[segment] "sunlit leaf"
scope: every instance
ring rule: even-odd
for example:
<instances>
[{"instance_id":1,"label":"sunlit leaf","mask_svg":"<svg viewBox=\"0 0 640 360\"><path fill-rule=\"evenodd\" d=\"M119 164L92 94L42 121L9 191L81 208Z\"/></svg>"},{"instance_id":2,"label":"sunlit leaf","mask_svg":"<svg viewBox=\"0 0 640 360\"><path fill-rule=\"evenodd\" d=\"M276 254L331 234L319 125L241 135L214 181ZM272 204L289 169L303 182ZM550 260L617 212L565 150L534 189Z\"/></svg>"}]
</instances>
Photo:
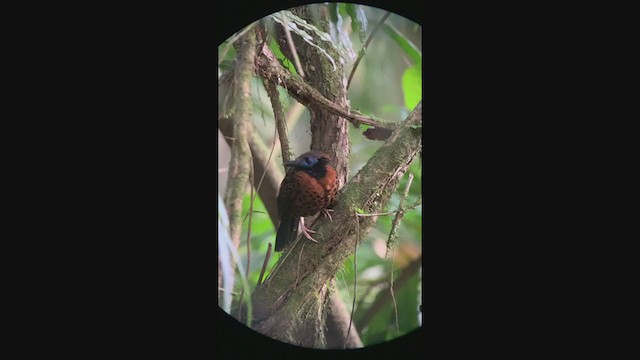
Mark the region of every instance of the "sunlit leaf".
<instances>
[{"instance_id":1,"label":"sunlit leaf","mask_svg":"<svg viewBox=\"0 0 640 360\"><path fill-rule=\"evenodd\" d=\"M297 74L297 72L294 65L292 61L291 61L284 55L279 46L277 42L273 39L272 40L269 46L271 51L273 52L275 56L285 68L286 68L293 74Z\"/></svg>"},{"instance_id":2,"label":"sunlit leaf","mask_svg":"<svg viewBox=\"0 0 640 360\"><path fill-rule=\"evenodd\" d=\"M405 101L405 105L410 111L414 109L417 104L419 103L422 98L422 66L421 62L419 62L406 70L402 76L402 87Z\"/></svg>"}]
</instances>

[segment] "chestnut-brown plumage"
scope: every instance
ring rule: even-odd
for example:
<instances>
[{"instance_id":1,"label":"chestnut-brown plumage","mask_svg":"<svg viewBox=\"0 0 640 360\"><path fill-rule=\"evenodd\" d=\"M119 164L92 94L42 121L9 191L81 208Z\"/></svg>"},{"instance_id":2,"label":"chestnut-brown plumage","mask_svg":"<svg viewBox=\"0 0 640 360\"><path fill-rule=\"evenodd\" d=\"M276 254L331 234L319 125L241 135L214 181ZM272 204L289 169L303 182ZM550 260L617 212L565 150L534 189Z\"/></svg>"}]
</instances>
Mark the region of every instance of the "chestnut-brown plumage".
<instances>
[{"instance_id":1,"label":"chestnut-brown plumage","mask_svg":"<svg viewBox=\"0 0 640 360\"><path fill-rule=\"evenodd\" d=\"M330 158L327 154L317 151L310 151L301 155L294 160L283 164L290 167L281 185L277 200L278 210L280 220L275 243L275 251L280 251L290 242L295 239L300 222L300 218L314 215L325 209L334 202L338 189L337 175ZM306 228L302 225L303 233L310 239Z\"/></svg>"}]
</instances>

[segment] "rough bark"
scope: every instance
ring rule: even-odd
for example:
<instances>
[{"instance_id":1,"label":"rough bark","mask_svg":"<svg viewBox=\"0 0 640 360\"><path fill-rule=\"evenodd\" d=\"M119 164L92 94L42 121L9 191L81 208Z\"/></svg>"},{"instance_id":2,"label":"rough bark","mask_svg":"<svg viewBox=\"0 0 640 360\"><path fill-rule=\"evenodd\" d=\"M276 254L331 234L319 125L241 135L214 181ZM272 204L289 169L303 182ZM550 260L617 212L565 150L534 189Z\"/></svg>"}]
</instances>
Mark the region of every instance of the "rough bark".
<instances>
[{"instance_id":1,"label":"rough bark","mask_svg":"<svg viewBox=\"0 0 640 360\"><path fill-rule=\"evenodd\" d=\"M301 61L305 76L304 81L310 85L331 102L343 108L347 108L346 80L344 76L344 69L338 53L330 44L318 39L316 33L310 32L315 44L321 47L333 58L336 67L316 48L311 46L294 33L291 34L298 55ZM311 150L318 150L330 154L339 177L339 186L345 185L348 175L348 165L350 150L347 123L345 119L329 111L324 107L309 103L308 107L311 115L310 126L312 134ZM320 9L316 6L303 6L292 9L293 13L310 23L315 19L319 19L315 25L322 31L328 32L328 22L313 11ZM285 56L290 59L294 58L281 26L276 26L277 38L280 48Z\"/></svg>"}]
</instances>

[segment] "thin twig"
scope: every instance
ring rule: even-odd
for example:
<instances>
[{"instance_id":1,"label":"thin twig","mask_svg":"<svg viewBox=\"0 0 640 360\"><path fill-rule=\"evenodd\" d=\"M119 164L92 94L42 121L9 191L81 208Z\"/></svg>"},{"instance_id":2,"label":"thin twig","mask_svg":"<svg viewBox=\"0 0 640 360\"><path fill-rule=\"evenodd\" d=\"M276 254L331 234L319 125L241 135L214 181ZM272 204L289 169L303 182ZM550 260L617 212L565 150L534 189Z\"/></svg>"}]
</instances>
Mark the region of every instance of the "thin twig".
<instances>
[{"instance_id":1,"label":"thin twig","mask_svg":"<svg viewBox=\"0 0 640 360\"><path fill-rule=\"evenodd\" d=\"M264 81L264 85L267 92L269 96L272 106L277 130L281 145L281 149L283 158L283 161L290 161L291 155L288 138L286 126L286 121L284 117L284 112L281 104L279 98L279 94L275 84L269 81Z\"/></svg>"},{"instance_id":2,"label":"thin twig","mask_svg":"<svg viewBox=\"0 0 640 360\"><path fill-rule=\"evenodd\" d=\"M400 332L399 327L398 314L397 303L395 297L393 286L394 277L395 253L395 248L394 248L392 257L391 272L390 284L389 288L391 296L393 301L395 313L395 319L397 331L398 336Z\"/></svg>"},{"instance_id":3,"label":"thin twig","mask_svg":"<svg viewBox=\"0 0 640 360\"><path fill-rule=\"evenodd\" d=\"M391 12L387 11L381 19L376 27L369 36L360 52L358 57L355 62L348 80L348 83L346 89L348 90L350 86L353 77L356 69L359 63L363 57L367 48L371 41L374 36L381 27L385 20L390 16Z\"/></svg>"},{"instance_id":4,"label":"thin twig","mask_svg":"<svg viewBox=\"0 0 640 360\"><path fill-rule=\"evenodd\" d=\"M357 216L362 217L386 216L396 214L402 209L398 209L389 212L379 213L377 213L357 214ZM421 205L422 201L421 195L418 200L412 204L408 206L404 207L403 210L410 210L420 205Z\"/></svg>"},{"instance_id":5,"label":"thin twig","mask_svg":"<svg viewBox=\"0 0 640 360\"><path fill-rule=\"evenodd\" d=\"M292 39L290 31L288 27L288 22L283 12L281 12L281 16L283 21L283 26L287 41L290 51L293 55L295 67L299 75L303 78L305 77L304 71L303 71L298 54Z\"/></svg>"},{"instance_id":6,"label":"thin twig","mask_svg":"<svg viewBox=\"0 0 640 360\"><path fill-rule=\"evenodd\" d=\"M356 221L356 236L354 240L354 261L353 259L354 265L354 288L352 306L349 325L347 334L344 341L343 348L346 348L347 341L348 341L353 321L353 317L355 308L356 300L357 275L357 261L356 263L357 255L357 248L359 237L359 220L357 215L355 219Z\"/></svg>"},{"instance_id":7,"label":"thin twig","mask_svg":"<svg viewBox=\"0 0 640 360\"><path fill-rule=\"evenodd\" d=\"M244 297L244 288L243 286L240 294L238 307L237 312L237 319L241 319L242 317L242 312L244 304L242 301L242 300Z\"/></svg>"},{"instance_id":8,"label":"thin twig","mask_svg":"<svg viewBox=\"0 0 640 360\"><path fill-rule=\"evenodd\" d=\"M367 217L384 216L391 215L395 214L398 210L396 210L394 211L382 213L375 213L361 214L357 214L357 216L362 217Z\"/></svg>"},{"instance_id":9,"label":"thin twig","mask_svg":"<svg viewBox=\"0 0 640 360\"><path fill-rule=\"evenodd\" d=\"M253 161L251 161L250 172L250 187L251 193L250 198L249 219L247 235L247 277L250 271L250 256L251 246L250 242L251 236L251 232L253 212L254 186L254 172Z\"/></svg>"},{"instance_id":10,"label":"thin twig","mask_svg":"<svg viewBox=\"0 0 640 360\"><path fill-rule=\"evenodd\" d=\"M261 178L256 189L256 193L255 195L256 197L262 185L264 180L267 173L268 166L272 157L275 148L276 142L277 127L274 127L274 139L269 156L265 165L264 168ZM252 198L255 199L255 197Z\"/></svg>"},{"instance_id":11,"label":"thin twig","mask_svg":"<svg viewBox=\"0 0 640 360\"><path fill-rule=\"evenodd\" d=\"M270 258L272 250L272 244L270 243L268 243L268 247L267 252L265 258L258 281L257 286L261 285L263 280L264 274Z\"/></svg>"},{"instance_id":12,"label":"thin twig","mask_svg":"<svg viewBox=\"0 0 640 360\"><path fill-rule=\"evenodd\" d=\"M395 240L397 237L398 230L400 222L405 213L406 209L404 208L404 204L409 194L409 192L414 176L411 172L410 172L407 184L405 188L404 193L400 200L399 206L395 217L392 223L391 230L387 242L387 250L385 256L386 257L388 256L389 250L395 246Z\"/></svg>"},{"instance_id":13,"label":"thin twig","mask_svg":"<svg viewBox=\"0 0 640 360\"><path fill-rule=\"evenodd\" d=\"M418 199L412 204L406 207L407 210L412 209L422 204L422 196L420 195Z\"/></svg>"}]
</instances>

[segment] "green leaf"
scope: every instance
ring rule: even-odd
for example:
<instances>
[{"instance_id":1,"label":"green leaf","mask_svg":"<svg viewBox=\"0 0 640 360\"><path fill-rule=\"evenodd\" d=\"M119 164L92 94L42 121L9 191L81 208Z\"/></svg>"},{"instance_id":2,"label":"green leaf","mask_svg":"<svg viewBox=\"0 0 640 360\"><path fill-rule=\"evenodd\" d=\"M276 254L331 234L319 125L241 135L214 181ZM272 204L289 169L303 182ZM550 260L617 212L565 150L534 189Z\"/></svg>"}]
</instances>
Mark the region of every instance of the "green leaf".
<instances>
[{"instance_id":1,"label":"green leaf","mask_svg":"<svg viewBox=\"0 0 640 360\"><path fill-rule=\"evenodd\" d=\"M282 52L278 44L275 40L276 39L272 39L270 44L269 46L272 51L274 55L284 67L288 69L292 74L297 74L297 72L295 68L295 66L292 61L289 60Z\"/></svg>"},{"instance_id":2,"label":"green leaf","mask_svg":"<svg viewBox=\"0 0 640 360\"><path fill-rule=\"evenodd\" d=\"M406 70L402 76L402 87L405 101L405 105L411 112L422 98L422 66L421 62L419 62Z\"/></svg>"},{"instance_id":3,"label":"green leaf","mask_svg":"<svg viewBox=\"0 0 640 360\"><path fill-rule=\"evenodd\" d=\"M422 61L422 55L420 50L408 39L401 33L391 25L384 23L383 26L384 31L399 45L410 58L414 64L416 64Z\"/></svg>"},{"instance_id":4,"label":"green leaf","mask_svg":"<svg viewBox=\"0 0 640 360\"><path fill-rule=\"evenodd\" d=\"M364 43L366 39L367 22L367 18L362 7L362 6L351 3L347 3L346 6L346 11L352 19L352 28L354 32L358 32L359 38L362 43Z\"/></svg>"},{"instance_id":5,"label":"green leaf","mask_svg":"<svg viewBox=\"0 0 640 360\"><path fill-rule=\"evenodd\" d=\"M346 10L346 7L347 3L339 3L338 10L339 8L339 13L343 16L347 16L348 14Z\"/></svg>"}]
</instances>

